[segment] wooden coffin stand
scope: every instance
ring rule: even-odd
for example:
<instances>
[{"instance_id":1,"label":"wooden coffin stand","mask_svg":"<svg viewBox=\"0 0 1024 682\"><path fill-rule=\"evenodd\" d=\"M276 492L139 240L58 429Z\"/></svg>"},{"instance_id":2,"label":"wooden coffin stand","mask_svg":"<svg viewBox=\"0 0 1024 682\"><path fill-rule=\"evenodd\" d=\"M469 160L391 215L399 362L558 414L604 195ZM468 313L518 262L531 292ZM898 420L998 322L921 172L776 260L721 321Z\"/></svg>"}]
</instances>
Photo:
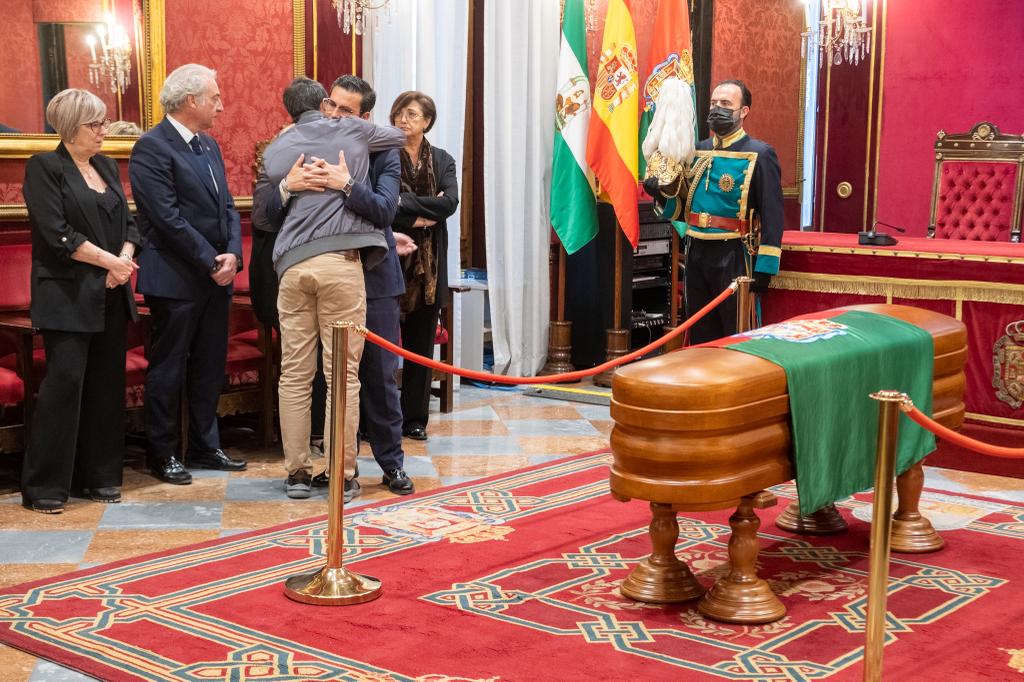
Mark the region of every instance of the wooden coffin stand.
<instances>
[{"instance_id":1,"label":"wooden coffin stand","mask_svg":"<svg viewBox=\"0 0 1024 682\"><path fill-rule=\"evenodd\" d=\"M771 622L784 616L786 608L756 572L759 520L754 510L776 505L776 497L764 489L793 479L787 376L780 366L755 356L721 348L691 348L622 367L614 376L611 415L615 423L610 440L614 459L609 477L612 495L622 501L637 499L650 501L652 555L636 567L620 587L623 595L641 602L670 603L699 599L698 610L708 618L725 622L751 624ZM941 314L908 306L876 304L851 306L840 309L882 313L929 330L935 341L933 417L947 427L958 428L964 417L966 330L961 322ZM687 566L674 554L679 531L676 513L734 508L729 544L730 572L706 592ZM924 478L920 462L897 478L899 503L893 522L892 551L921 553L940 550L944 543L918 508ZM846 525L833 506L802 518L794 504L779 516L778 526L791 532L820 534L845 531Z\"/></svg>"}]
</instances>

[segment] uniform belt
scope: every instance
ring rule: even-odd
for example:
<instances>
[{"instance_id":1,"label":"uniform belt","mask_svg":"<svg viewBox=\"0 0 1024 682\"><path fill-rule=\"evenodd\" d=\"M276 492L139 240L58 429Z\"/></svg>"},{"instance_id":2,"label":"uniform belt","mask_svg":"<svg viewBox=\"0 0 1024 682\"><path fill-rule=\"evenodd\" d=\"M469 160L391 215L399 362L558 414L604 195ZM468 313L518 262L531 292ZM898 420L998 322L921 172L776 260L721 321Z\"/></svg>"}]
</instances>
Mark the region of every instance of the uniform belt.
<instances>
[{"instance_id":1,"label":"uniform belt","mask_svg":"<svg viewBox=\"0 0 1024 682\"><path fill-rule=\"evenodd\" d=\"M688 216L688 224L695 227L704 228L711 228L722 229L737 233L740 236L744 236L749 232L748 222L737 218L730 218L713 215L706 213L697 213L691 212Z\"/></svg>"},{"instance_id":2,"label":"uniform belt","mask_svg":"<svg viewBox=\"0 0 1024 682\"><path fill-rule=\"evenodd\" d=\"M360 251L357 249L349 249L336 252L339 255L343 257L345 261L352 262L356 262L360 260Z\"/></svg>"}]
</instances>

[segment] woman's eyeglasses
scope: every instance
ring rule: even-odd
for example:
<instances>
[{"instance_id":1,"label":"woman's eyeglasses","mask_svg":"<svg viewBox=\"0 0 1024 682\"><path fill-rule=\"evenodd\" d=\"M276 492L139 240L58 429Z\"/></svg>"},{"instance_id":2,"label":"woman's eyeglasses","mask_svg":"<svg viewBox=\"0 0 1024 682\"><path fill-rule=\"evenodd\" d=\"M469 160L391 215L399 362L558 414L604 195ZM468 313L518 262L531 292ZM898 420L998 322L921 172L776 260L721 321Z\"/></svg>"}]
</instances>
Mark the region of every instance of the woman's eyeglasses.
<instances>
[{"instance_id":1,"label":"woman's eyeglasses","mask_svg":"<svg viewBox=\"0 0 1024 682\"><path fill-rule=\"evenodd\" d=\"M395 116L395 120L405 120L409 122L415 122L424 118L424 115L415 111L409 110L399 112Z\"/></svg>"},{"instance_id":2,"label":"woman's eyeglasses","mask_svg":"<svg viewBox=\"0 0 1024 682\"><path fill-rule=\"evenodd\" d=\"M98 134L102 131L108 130L111 124L110 119L103 119L102 121L98 121L82 124L91 130L94 134Z\"/></svg>"}]
</instances>

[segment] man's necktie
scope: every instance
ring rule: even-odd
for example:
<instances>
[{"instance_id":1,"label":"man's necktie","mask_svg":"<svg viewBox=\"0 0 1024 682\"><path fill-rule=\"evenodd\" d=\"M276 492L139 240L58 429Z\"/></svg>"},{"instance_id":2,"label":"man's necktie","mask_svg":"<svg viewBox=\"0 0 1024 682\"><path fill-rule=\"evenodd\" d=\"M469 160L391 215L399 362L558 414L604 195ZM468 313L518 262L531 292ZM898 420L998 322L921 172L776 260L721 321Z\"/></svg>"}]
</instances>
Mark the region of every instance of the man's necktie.
<instances>
[{"instance_id":1,"label":"man's necktie","mask_svg":"<svg viewBox=\"0 0 1024 682\"><path fill-rule=\"evenodd\" d=\"M194 153L198 156L204 157L203 160L208 167L213 185L216 191L219 192L219 187L216 181L216 179L209 161L205 157L198 135L194 135L189 143L189 145Z\"/></svg>"}]
</instances>

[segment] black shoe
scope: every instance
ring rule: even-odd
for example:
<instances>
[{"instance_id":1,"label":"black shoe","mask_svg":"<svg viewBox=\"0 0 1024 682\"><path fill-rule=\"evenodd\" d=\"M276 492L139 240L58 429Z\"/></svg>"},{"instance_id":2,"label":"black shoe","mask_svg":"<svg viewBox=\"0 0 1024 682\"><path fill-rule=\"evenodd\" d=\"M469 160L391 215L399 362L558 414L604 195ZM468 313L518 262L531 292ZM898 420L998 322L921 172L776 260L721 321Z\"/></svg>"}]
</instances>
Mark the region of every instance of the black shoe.
<instances>
[{"instance_id":1,"label":"black shoe","mask_svg":"<svg viewBox=\"0 0 1024 682\"><path fill-rule=\"evenodd\" d=\"M422 441L426 441L428 438L426 431L424 427L414 427L403 430L403 436L415 440Z\"/></svg>"},{"instance_id":2,"label":"black shoe","mask_svg":"<svg viewBox=\"0 0 1024 682\"><path fill-rule=\"evenodd\" d=\"M246 469L247 464L245 460L238 460L232 459L226 455L222 449L218 449L211 452L200 454L191 454L189 457L189 464L191 468L220 470L227 471L241 471Z\"/></svg>"},{"instance_id":3,"label":"black shoe","mask_svg":"<svg viewBox=\"0 0 1024 682\"><path fill-rule=\"evenodd\" d=\"M361 494L361 486L356 478L345 480L343 494L344 502L347 503Z\"/></svg>"},{"instance_id":4,"label":"black shoe","mask_svg":"<svg viewBox=\"0 0 1024 682\"><path fill-rule=\"evenodd\" d=\"M391 492L397 495L407 495L414 492L414 483L407 475L403 468L398 468L385 471L382 480L383 484L386 485Z\"/></svg>"},{"instance_id":5,"label":"black shoe","mask_svg":"<svg viewBox=\"0 0 1024 682\"><path fill-rule=\"evenodd\" d=\"M288 476L285 484L286 494L289 498L296 499L305 499L310 497L311 491L311 475L306 471L301 469Z\"/></svg>"},{"instance_id":6,"label":"black shoe","mask_svg":"<svg viewBox=\"0 0 1024 682\"><path fill-rule=\"evenodd\" d=\"M149 467L153 476L162 481L177 485L188 485L192 483L192 476L177 459L172 456L168 460L161 462L150 462Z\"/></svg>"},{"instance_id":7,"label":"black shoe","mask_svg":"<svg viewBox=\"0 0 1024 682\"><path fill-rule=\"evenodd\" d=\"M23 500L23 506L37 512L47 514L58 514L63 512L65 507L65 501L54 499L41 498L33 501Z\"/></svg>"},{"instance_id":8,"label":"black shoe","mask_svg":"<svg viewBox=\"0 0 1024 682\"><path fill-rule=\"evenodd\" d=\"M329 486L329 478L326 472L323 472L312 477L311 482L311 486L315 488L324 488Z\"/></svg>"},{"instance_id":9,"label":"black shoe","mask_svg":"<svg viewBox=\"0 0 1024 682\"><path fill-rule=\"evenodd\" d=\"M117 503L121 502L121 489L116 486L105 486L107 487L89 488L85 488L82 494L88 499L103 503Z\"/></svg>"}]
</instances>

